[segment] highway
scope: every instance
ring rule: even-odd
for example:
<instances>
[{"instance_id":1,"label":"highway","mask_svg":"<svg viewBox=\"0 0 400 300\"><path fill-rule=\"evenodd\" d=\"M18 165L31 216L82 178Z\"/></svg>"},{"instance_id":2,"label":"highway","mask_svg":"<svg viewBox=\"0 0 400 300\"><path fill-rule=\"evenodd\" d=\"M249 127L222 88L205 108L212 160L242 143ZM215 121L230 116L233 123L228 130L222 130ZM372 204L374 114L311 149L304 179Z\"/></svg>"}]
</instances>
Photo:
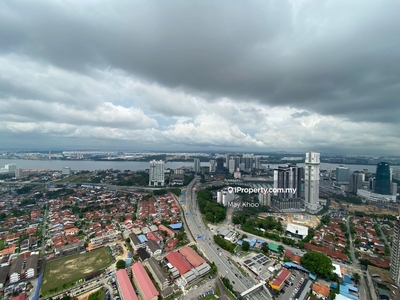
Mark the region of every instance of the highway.
<instances>
[{"instance_id":1,"label":"highway","mask_svg":"<svg viewBox=\"0 0 400 300\"><path fill-rule=\"evenodd\" d=\"M209 261L213 262L217 265L219 274L220 276L228 278L233 286L235 291L237 291L241 293L247 290L255 284L251 278L247 278L242 275L239 269L238 269L228 261L227 257L224 253L217 249L218 247L213 240L213 233L204 225L201 214L199 210L196 195L196 188L199 178L197 175L186 189L185 199L186 211L186 218L188 226L195 238L199 236L203 237L197 240L198 247L203 253ZM259 300L272 299L263 291L256 291L246 297L249 299Z\"/></svg>"}]
</instances>

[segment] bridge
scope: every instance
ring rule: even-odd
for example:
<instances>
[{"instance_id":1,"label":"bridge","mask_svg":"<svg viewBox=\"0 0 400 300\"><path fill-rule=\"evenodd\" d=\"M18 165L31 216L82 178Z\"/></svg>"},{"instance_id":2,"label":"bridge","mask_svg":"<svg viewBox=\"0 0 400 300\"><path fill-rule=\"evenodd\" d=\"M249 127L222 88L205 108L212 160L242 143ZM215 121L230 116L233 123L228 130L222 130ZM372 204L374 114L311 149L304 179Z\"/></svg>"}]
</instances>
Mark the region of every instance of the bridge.
<instances>
[{"instance_id":1,"label":"bridge","mask_svg":"<svg viewBox=\"0 0 400 300\"><path fill-rule=\"evenodd\" d=\"M240 296L241 298L246 296L255 291L256 291L261 288L265 285L265 282L262 282L258 283L259 284L253 286L247 290L241 293Z\"/></svg>"}]
</instances>

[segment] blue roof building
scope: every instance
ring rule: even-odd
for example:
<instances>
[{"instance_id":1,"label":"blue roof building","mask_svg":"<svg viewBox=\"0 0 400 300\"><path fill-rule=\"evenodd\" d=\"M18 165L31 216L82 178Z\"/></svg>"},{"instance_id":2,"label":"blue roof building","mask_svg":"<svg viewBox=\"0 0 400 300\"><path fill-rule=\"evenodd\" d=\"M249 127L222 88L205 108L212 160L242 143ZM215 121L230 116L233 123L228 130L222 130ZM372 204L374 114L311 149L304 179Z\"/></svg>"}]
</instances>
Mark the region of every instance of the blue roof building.
<instances>
[{"instance_id":1,"label":"blue roof building","mask_svg":"<svg viewBox=\"0 0 400 300\"><path fill-rule=\"evenodd\" d=\"M183 224L181 223L178 223L174 224L170 224L169 227L174 230L178 230L182 228Z\"/></svg>"},{"instance_id":2,"label":"blue roof building","mask_svg":"<svg viewBox=\"0 0 400 300\"><path fill-rule=\"evenodd\" d=\"M145 235L139 235L137 236L141 243L148 242L148 240Z\"/></svg>"}]
</instances>

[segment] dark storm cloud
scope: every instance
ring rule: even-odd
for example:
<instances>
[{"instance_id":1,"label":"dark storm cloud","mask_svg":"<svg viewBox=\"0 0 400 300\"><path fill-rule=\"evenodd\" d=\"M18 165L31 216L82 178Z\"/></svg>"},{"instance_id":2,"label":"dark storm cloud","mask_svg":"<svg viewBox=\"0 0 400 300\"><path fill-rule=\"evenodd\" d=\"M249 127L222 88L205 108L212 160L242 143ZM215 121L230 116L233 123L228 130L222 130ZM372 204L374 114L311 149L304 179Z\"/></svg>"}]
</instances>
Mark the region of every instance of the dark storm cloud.
<instances>
[{"instance_id":1,"label":"dark storm cloud","mask_svg":"<svg viewBox=\"0 0 400 300\"><path fill-rule=\"evenodd\" d=\"M85 72L88 66L103 68L108 66L120 68L146 79L170 87L181 87L210 98L225 96L240 100L252 100L276 106L286 105L323 114L345 116L357 121L399 122L399 94L400 54L398 50L400 32L399 1L376 1L365 5L365 1L315 1L311 4L295 1L295 6L285 1L253 1L244 3L239 1L170 1L163 3L156 1L104 1L100 4L96 1L61 2L45 1L8 1L0 3L0 51L4 53L14 52L31 56L67 69Z\"/></svg>"}]
</instances>

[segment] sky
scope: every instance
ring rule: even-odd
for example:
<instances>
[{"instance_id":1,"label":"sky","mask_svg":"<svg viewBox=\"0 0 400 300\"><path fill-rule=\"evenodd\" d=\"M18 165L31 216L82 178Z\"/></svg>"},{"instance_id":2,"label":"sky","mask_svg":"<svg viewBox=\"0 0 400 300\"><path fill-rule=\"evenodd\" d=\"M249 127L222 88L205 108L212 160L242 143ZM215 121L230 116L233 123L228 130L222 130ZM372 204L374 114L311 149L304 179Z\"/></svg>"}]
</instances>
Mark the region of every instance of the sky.
<instances>
[{"instance_id":1,"label":"sky","mask_svg":"<svg viewBox=\"0 0 400 300\"><path fill-rule=\"evenodd\" d=\"M53 0L19 1L0 1L0 149L47 149L51 148L78 149L196 151L232 151L255 152L288 151L299 152L313 149L323 153L398 155L400 142L400 6L400 1L338 0L184 1L84 0Z\"/></svg>"}]
</instances>

